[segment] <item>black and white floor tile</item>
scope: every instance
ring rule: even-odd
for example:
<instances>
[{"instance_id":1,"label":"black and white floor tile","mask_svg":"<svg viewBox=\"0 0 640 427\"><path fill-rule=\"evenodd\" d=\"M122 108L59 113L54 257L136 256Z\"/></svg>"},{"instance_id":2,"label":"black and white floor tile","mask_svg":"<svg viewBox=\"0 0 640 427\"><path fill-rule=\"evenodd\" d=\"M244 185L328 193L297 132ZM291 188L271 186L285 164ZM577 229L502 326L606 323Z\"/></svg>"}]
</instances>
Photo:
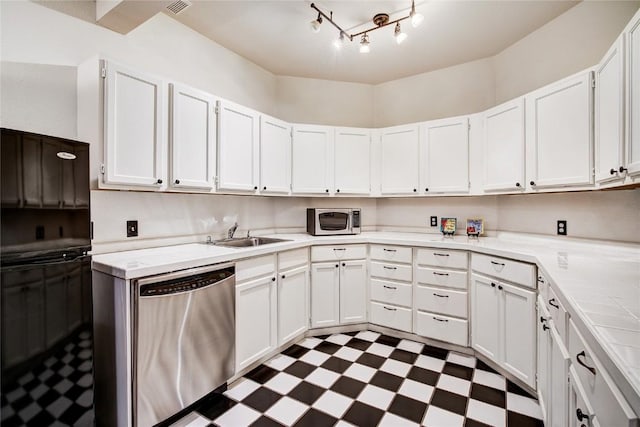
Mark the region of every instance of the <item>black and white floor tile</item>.
<instances>
[{"instance_id":1,"label":"black and white floor tile","mask_svg":"<svg viewBox=\"0 0 640 427\"><path fill-rule=\"evenodd\" d=\"M371 426L494 427L516 427L543 426L540 407L535 399L476 358L411 341L391 337L370 331L364 331L304 339L234 382L224 394L204 403L192 413L175 423L174 427L292 426Z\"/></svg>"}]
</instances>

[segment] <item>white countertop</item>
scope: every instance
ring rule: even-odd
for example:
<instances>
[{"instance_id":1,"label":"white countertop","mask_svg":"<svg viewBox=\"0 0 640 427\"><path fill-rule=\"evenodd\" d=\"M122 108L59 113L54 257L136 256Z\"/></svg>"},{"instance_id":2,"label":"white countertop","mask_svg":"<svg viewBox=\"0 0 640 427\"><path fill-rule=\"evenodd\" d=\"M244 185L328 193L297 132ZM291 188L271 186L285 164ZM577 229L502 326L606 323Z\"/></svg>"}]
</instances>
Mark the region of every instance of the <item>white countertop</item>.
<instances>
[{"instance_id":1,"label":"white countertop","mask_svg":"<svg viewBox=\"0 0 640 427\"><path fill-rule=\"evenodd\" d=\"M382 232L367 232L354 236L315 237L304 234L277 234L279 238L290 239L290 241L249 248L230 248L198 243L97 255L93 257L93 269L123 279L132 279L215 263L233 261L245 258L318 244L375 243L455 249L465 250L535 263L559 291L559 298L596 355L604 364L636 413L640 416L640 245L614 245L507 234L496 237L482 237L478 240L470 240L465 236L446 238L433 234Z\"/></svg>"}]
</instances>

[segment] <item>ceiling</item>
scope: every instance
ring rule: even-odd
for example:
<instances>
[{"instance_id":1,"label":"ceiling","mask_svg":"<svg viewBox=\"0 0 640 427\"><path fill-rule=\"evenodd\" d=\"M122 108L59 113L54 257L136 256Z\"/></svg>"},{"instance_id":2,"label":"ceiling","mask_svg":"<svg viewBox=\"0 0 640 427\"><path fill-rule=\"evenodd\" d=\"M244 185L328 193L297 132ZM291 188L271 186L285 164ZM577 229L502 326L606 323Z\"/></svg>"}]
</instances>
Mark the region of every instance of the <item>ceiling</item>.
<instances>
[{"instance_id":1,"label":"ceiling","mask_svg":"<svg viewBox=\"0 0 640 427\"><path fill-rule=\"evenodd\" d=\"M192 0L192 5L177 15L165 10L165 13L207 37L277 75L291 76L375 84L492 56L576 5L577 1L505 1L416 0L416 10L426 18L420 27L414 29L407 20L401 27L409 36L400 46L395 43L392 25L369 33L371 50L370 54L360 54L358 41L347 42L341 50L336 50L332 44L339 32L325 20L317 34L310 30L310 21L316 18L317 14L306 0L274 1L270 0L218 1ZM359 0L331 1L319 0L314 3L328 15L332 11L335 22L351 34L373 26L371 19L377 13L383 12L391 15L391 19L408 15L411 5L410 0L365 1Z\"/></svg>"}]
</instances>

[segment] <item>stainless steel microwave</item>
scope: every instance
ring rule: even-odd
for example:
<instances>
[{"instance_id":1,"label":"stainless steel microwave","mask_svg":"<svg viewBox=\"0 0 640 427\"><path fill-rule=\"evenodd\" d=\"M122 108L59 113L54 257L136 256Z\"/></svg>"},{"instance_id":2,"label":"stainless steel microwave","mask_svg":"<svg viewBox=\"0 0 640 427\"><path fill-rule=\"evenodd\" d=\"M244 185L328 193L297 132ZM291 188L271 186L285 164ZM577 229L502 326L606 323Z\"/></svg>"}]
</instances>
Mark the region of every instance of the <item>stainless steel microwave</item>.
<instances>
[{"instance_id":1,"label":"stainless steel microwave","mask_svg":"<svg viewBox=\"0 0 640 427\"><path fill-rule=\"evenodd\" d=\"M307 208L307 232L312 235L316 236L331 235L338 235L359 234L361 229L361 209L355 209L345 208L337 209L333 208L329 209Z\"/></svg>"}]
</instances>

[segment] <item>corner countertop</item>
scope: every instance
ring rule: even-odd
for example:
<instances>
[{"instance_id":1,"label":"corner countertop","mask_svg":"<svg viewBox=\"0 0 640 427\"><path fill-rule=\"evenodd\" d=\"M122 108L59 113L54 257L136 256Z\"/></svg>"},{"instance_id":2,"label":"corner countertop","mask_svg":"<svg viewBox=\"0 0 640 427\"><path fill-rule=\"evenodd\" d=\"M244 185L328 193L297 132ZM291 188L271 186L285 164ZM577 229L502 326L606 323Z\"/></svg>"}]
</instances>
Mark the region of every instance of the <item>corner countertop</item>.
<instances>
[{"instance_id":1,"label":"corner countertop","mask_svg":"<svg viewBox=\"0 0 640 427\"><path fill-rule=\"evenodd\" d=\"M496 237L482 237L478 240L470 240L465 235L448 238L433 234L390 232L366 232L359 235L316 237L305 234L279 234L275 236L289 241L248 248L228 248L201 243L195 243L98 255L94 256L92 264L94 270L127 280L211 264L232 261L304 247L327 244L370 243L465 250L537 264L539 268L559 292L557 296L597 357L601 360L635 412L640 416L640 246L587 242L504 233Z\"/></svg>"}]
</instances>

